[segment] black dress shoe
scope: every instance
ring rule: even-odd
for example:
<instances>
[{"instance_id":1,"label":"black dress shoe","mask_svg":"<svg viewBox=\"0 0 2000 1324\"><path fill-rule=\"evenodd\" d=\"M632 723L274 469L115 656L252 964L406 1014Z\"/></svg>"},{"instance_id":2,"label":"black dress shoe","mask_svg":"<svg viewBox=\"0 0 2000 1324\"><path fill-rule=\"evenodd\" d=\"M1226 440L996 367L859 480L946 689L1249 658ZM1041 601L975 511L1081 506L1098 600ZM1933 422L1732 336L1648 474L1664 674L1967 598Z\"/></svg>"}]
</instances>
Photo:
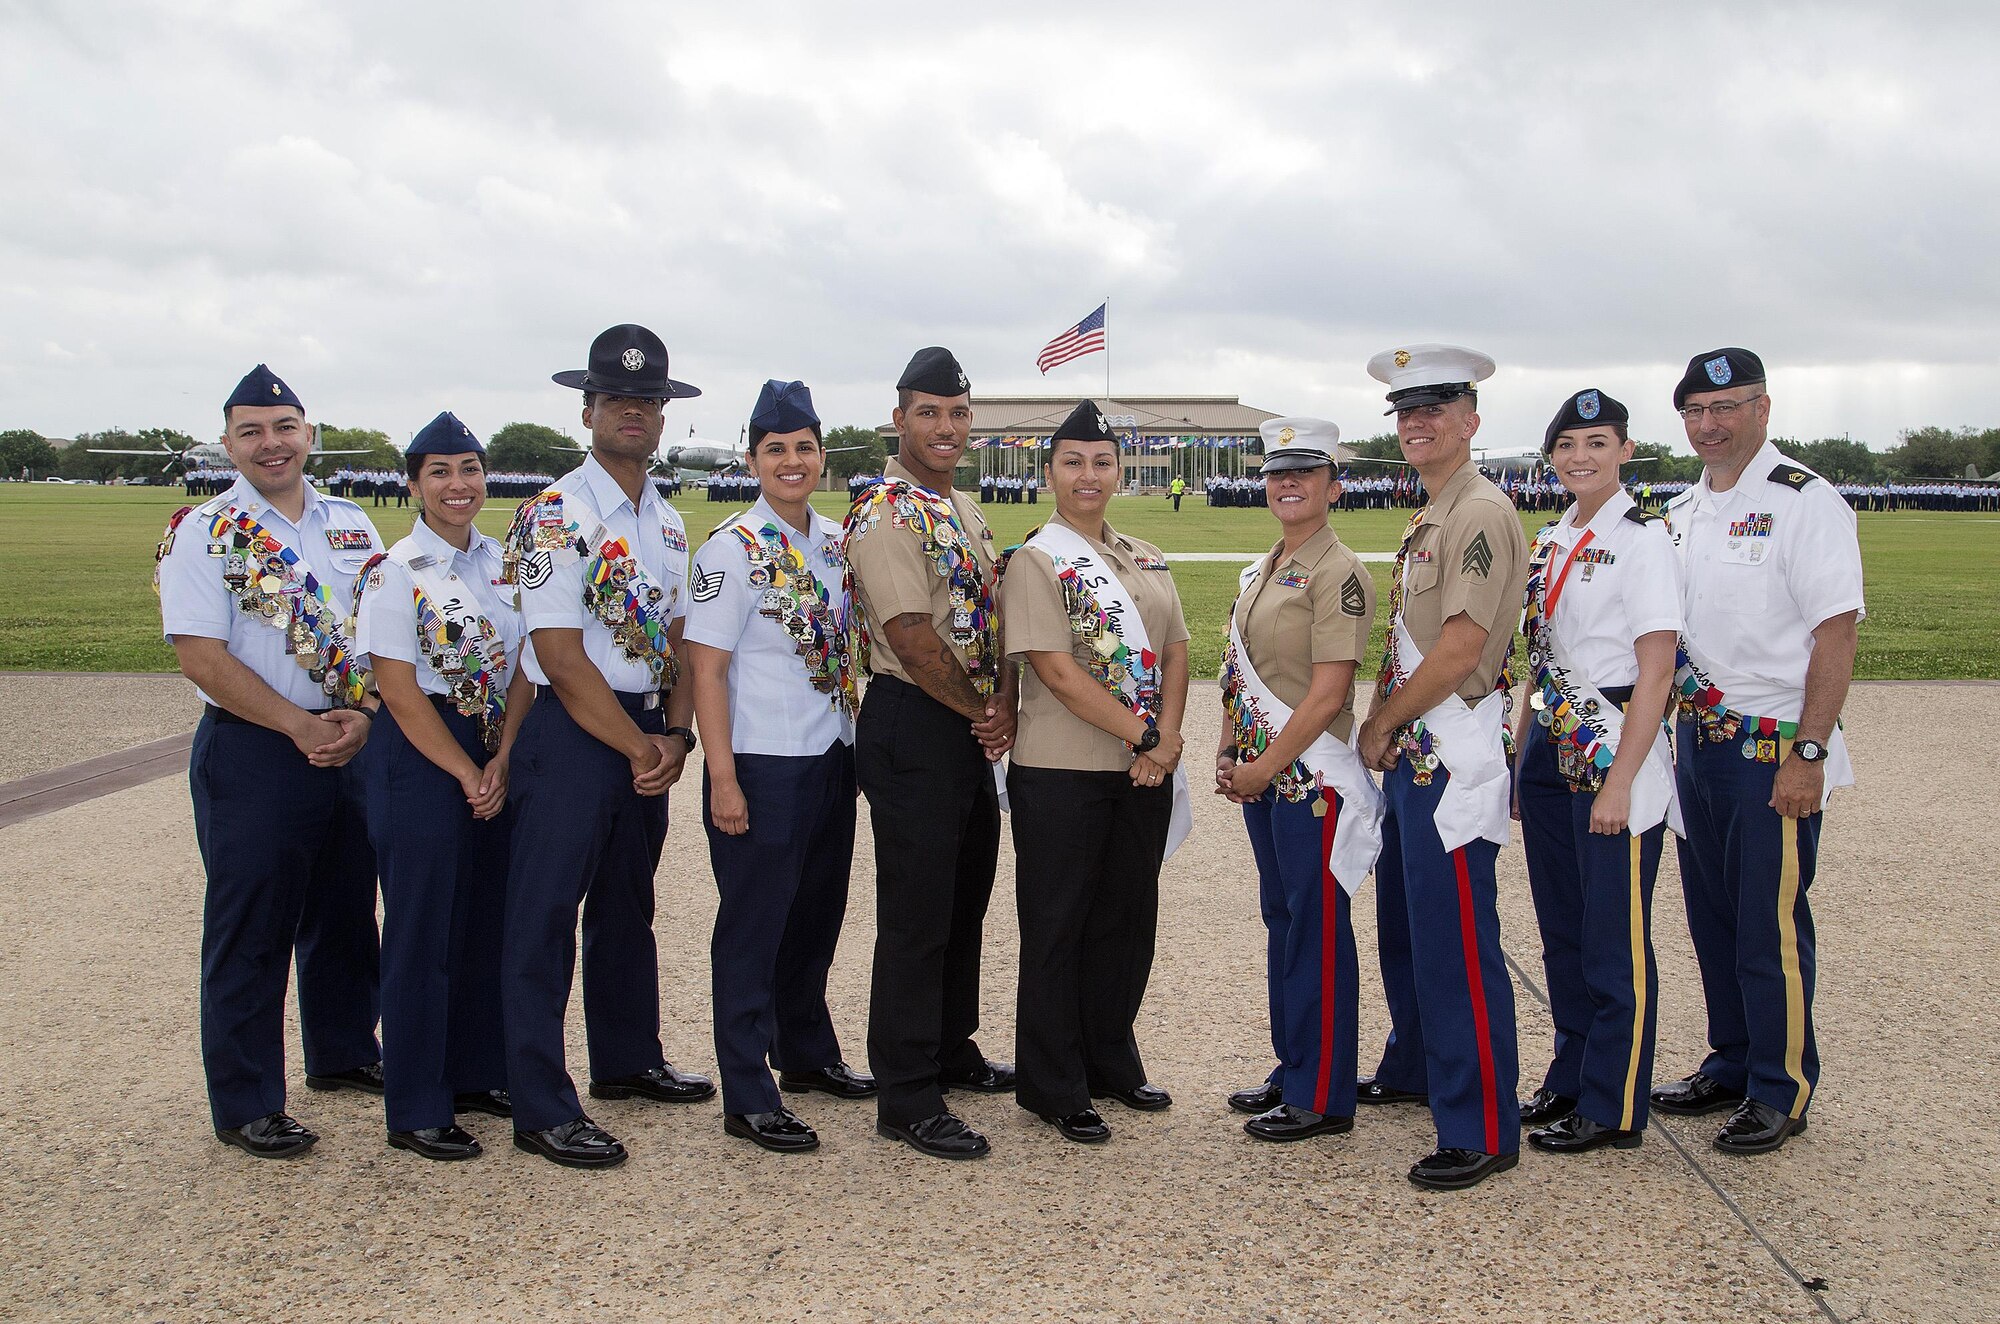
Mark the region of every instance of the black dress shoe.
<instances>
[{"instance_id":1,"label":"black dress shoe","mask_svg":"<svg viewBox=\"0 0 2000 1324\"><path fill-rule=\"evenodd\" d=\"M683 1103L699 1101L714 1096L715 1086L708 1078L694 1073L681 1071L668 1062L660 1067L636 1074L605 1081L592 1081L589 1087L591 1098L610 1100L638 1097L656 1101Z\"/></svg>"},{"instance_id":2,"label":"black dress shoe","mask_svg":"<svg viewBox=\"0 0 2000 1324\"><path fill-rule=\"evenodd\" d=\"M1546 1086L1535 1091L1531 1098L1520 1105L1520 1121L1523 1126L1534 1127L1545 1126L1573 1114L1577 1106L1577 1099L1557 1093Z\"/></svg>"},{"instance_id":3,"label":"black dress shoe","mask_svg":"<svg viewBox=\"0 0 2000 1324\"><path fill-rule=\"evenodd\" d=\"M1618 1149L1632 1149L1641 1146L1643 1135L1641 1130L1621 1130L1601 1125L1577 1112L1572 1112L1544 1128L1531 1131L1527 1137L1530 1144L1539 1149L1554 1153L1582 1153L1608 1145Z\"/></svg>"},{"instance_id":4,"label":"black dress shoe","mask_svg":"<svg viewBox=\"0 0 2000 1324\"><path fill-rule=\"evenodd\" d=\"M1162 1088L1146 1082L1130 1090L1094 1092L1092 1098L1110 1098L1133 1110L1140 1111L1160 1111L1172 1106L1172 1096Z\"/></svg>"},{"instance_id":5,"label":"black dress shoe","mask_svg":"<svg viewBox=\"0 0 2000 1324\"><path fill-rule=\"evenodd\" d=\"M1041 1120L1055 1127L1065 1138L1078 1143L1091 1144L1107 1141L1111 1136L1111 1130L1095 1109L1087 1108L1079 1112L1065 1116L1050 1114L1040 1114Z\"/></svg>"},{"instance_id":6,"label":"black dress shoe","mask_svg":"<svg viewBox=\"0 0 2000 1324\"><path fill-rule=\"evenodd\" d=\"M586 1115L546 1130L533 1132L515 1131L514 1142L517 1149L538 1154L560 1165L579 1168L608 1168L623 1162L628 1156L625 1147L612 1136L598 1127Z\"/></svg>"},{"instance_id":7,"label":"black dress shoe","mask_svg":"<svg viewBox=\"0 0 2000 1324\"><path fill-rule=\"evenodd\" d=\"M350 1089L378 1096L384 1094L384 1081L382 1065L379 1061L349 1070L325 1075L306 1074L307 1086L316 1091L331 1091Z\"/></svg>"},{"instance_id":8,"label":"black dress shoe","mask_svg":"<svg viewBox=\"0 0 2000 1324\"><path fill-rule=\"evenodd\" d=\"M1228 1106L1233 1110L1255 1116L1269 1111L1283 1102L1282 1087L1277 1081L1268 1081L1261 1086L1232 1093L1228 1097Z\"/></svg>"},{"instance_id":9,"label":"black dress shoe","mask_svg":"<svg viewBox=\"0 0 2000 1324\"><path fill-rule=\"evenodd\" d=\"M275 1112L237 1128L217 1128L215 1133L219 1141L235 1146L256 1157L277 1159L297 1157L306 1153L320 1137L282 1112Z\"/></svg>"},{"instance_id":10,"label":"black dress shoe","mask_svg":"<svg viewBox=\"0 0 2000 1324\"><path fill-rule=\"evenodd\" d=\"M476 1158L484 1151L475 1137L455 1125L443 1127L422 1128L405 1132L391 1131L386 1134L390 1147L412 1151L425 1158L440 1161L455 1161Z\"/></svg>"},{"instance_id":11,"label":"black dress shoe","mask_svg":"<svg viewBox=\"0 0 2000 1324\"><path fill-rule=\"evenodd\" d=\"M841 1099L860 1099L874 1096L879 1091L872 1075L854 1070L843 1062L836 1062L829 1066L811 1071L779 1073L779 1083L781 1090L797 1093L817 1090Z\"/></svg>"},{"instance_id":12,"label":"black dress shoe","mask_svg":"<svg viewBox=\"0 0 2000 1324\"><path fill-rule=\"evenodd\" d=\"M1428 1094L1400 1090L1390 1086L1375 1078L1370 1078L1357 1083L1357 1102L1368 1105L1383 1105L1407 1103L1428 1104Z\"/></svg>"},{"instance_id":13,"label":"black dress shoe","mask_svg":"<svg viewBox=\"0 0 2000 1324\"><path fill-rule=\"evenodd\" d=\"M903 1141L919 1152L934 1157L949 1159L971 1159L985 1156L991 1149L985 1137L949 1112L942 1112L911 1124L901 1125L878 1119L877 1132L882 1136Z\"/></svg>"},{"instance_id":14,"label":"black dress shoe","mask_svg":"<svg viewBox=\"0 0 2000 1324\"><path fill-rule=\"evenodd\" d=\"M511 1118L513 1114L510 1097L507 1091L499 1089L457 1093L454 1099L454 1112L460 1114L476 1112L502 1118Z\"/></svg>"},{"instance_id":15,"label":"black dress shoe","mask_svg":"<svg viewBox=\"0 0 2000 1324\"><path fill-rule=\"evenodd\" d=\"M771 1112L724 1115L724 1129L728 1134L749 1140L761 1147L774 1152L802 1152L817 1149L820 1143L815 1130L786 1109L781 1107Z\"/></svg>"},{"instance_id":16,"label":"black dress shoe","mask_svg":"<svg viewBox=\"0 0 2000 1324\"><path fill-rule=\"evenodd\" d=\"M981 1067L971 1070L950 1070L940 1072L939 1082L942 1089L963 1089L985 1093L1009 1093L1015 1089L1017 1073L1012 1065L982 1059Z\"/></svg>"},{"instance_id":17,"label":"black dress shoe","mask_svg":"<svg viewBox=\"0 0 2000 1324\"><path fill-rule=\"evenodd\" d=\"M1699 1070L1683 1079L1652 1090L1649 1095L1652 1106L1665 1113L1684 1116L1696 1116L1736 1106L1744 1100L1744 1091L1725 1088Z\"/></svg>"},{"instance_id":18,"label":"black dress shoe","mask_svg":"<svg viewBox=\"0 0 2000 1324\"><path fill-rule=\"evenodd\" d=\"M1713 1142L1714 1148L1727 1153L1756 1154L1778 1149L1790 1135L1804 1132L1807 1128L1806 1118L1793 1118L1773 1107L1753 1099L1745 1099L1728 1118Z\"/></svg>"},{"instance_id":19,"label":"black dress shoe","mask_svg":"<svg viewBox=\"0 0 2000 1324\"><path fill-rule=\"evenodd\" d=\"M1475 1186L1492 1174L1512 1169L1518 1164L1518 1153L1491 1155L1475 1150L1458 1148L1439 1148L1413 1166L1408 1177L1417 1186L1435 1190L1458 1190Z\"/></svg>"},{"instance_id":20,"label":"black dress shoe","mask_svg":"<svg viewBox=\"0 0 2000 1324\"><path fill-rule=\"evenodd\" d=\"M1244 1124L1244 1131L1260 1140L1283 1142L1303 1140L1322 1135L1337 1135L1351 1131L1353 1124L1352 1116L1323 1115L1282 1103L1265 1113L1251 1119Z\"/></svg>"}]
</instances>

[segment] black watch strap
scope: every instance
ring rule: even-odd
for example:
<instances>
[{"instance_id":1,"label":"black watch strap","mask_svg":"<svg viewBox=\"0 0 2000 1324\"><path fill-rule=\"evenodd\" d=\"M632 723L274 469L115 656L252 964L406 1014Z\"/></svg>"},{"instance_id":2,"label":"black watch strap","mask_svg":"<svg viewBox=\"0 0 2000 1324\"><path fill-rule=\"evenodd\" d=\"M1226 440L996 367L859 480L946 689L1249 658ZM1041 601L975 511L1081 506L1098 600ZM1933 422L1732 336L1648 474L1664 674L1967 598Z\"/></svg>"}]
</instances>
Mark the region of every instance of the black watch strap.
<instances>
[{"instance_id":1,"label":"black watch strap","mask_svg":"<svg viewBox=\"0 0 2000 1324\"><path fill-rule=\"evenodd\" d=\"M693 729L685 726L675 726L666 728L664 734L671 736L679 736L683 738L690 753L698 746L697 735Z\"/></svg>"},{"instance_id":2,"label":"black watch strap","mask_svg":"<svg viewBox=\"0 0 2000 1324\"><path fill-rule=\"evenodd\" d=\"M1157 748L1161 738L1157 725L1149 722L1146 731L1138 743L1134 747L1139 753L1145 753Z\"/></svg>"},{"instance_id":3,"label":"black watch strap","mask_svg":"<svg viewBox=\"0 0 2000 1324\"><path fill-rule=\"evenodd\" d=\"M1825 743L1808 739L1794 742L1792 753L1803 761L1811 763L1823 761L1828 755L1828 748Z\"/></svg>"}]
</instances>

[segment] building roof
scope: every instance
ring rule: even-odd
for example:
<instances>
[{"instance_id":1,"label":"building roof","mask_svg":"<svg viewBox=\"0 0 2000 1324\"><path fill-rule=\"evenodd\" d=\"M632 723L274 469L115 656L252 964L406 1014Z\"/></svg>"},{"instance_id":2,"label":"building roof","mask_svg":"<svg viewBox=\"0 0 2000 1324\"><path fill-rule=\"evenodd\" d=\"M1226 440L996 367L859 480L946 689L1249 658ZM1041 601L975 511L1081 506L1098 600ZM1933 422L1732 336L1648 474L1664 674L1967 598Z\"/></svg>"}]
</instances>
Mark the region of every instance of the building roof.
<instances>
[{"instance_id":1,"label":"building roof","mask_svg":"<svg viewBox=\"0 0 2000 1324\"><path fill-rule=\"evenodd\" d=\"M1180 436L1256 436L1260 422L1279 415L1241 403L1237 396L1129 396L1112 398L1093 397L1102 412L1115 420L1130 417L1131 424L1115 423L1126 434ZM994 396L974 395L974 438L1051 433L1080 401L1076 396ZM883 424L876 430L886 436L893 435L893 425Z\"/></svg>"}]
</instances>

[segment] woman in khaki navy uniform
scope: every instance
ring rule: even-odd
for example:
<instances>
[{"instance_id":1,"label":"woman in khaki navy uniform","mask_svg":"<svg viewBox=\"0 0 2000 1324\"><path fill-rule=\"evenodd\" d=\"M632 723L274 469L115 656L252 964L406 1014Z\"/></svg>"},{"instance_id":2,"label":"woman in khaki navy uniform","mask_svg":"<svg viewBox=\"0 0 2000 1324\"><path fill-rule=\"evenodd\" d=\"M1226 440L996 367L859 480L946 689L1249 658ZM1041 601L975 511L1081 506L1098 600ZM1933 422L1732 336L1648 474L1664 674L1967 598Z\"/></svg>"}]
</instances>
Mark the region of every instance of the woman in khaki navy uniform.
<instances>
[{"instance_id":1,"label":"woman in khaki navy uniform","mask_svg":"<svg viewBox=\"0 0 2000 1324\"><path fill-rule=\"evenodd\" d=\"M1053 433L1049 468L1057 514L1010 556L1000 594L1009 656L1024 659L1020 711L1008 782L1014 842L1021 950L1017 1029L1017 1101L1075 1142L1106 1141L1111 1132L1090 1101L1107 1096L1139 1111L1159 1111L1173 1102L1167 1091L1149 1084L1133 1031L1153 962L1160 865L1187 830L1186 778L1178 772L1187 686L1187 629L1166 560L1156 547L1119 535L1103 517L1121 472L1118 443L1095 404L1085 400ZM1169 833L1179 810L1179 836Z\"/></svg>"},{"instance_id":2,"label":"woman in khaki navy uniform","mask_svg":"<svg viewBox=\"0 0 2000 1324\"><path fill-rule=\"evenodd\" d=\"M1266 503L1283 528L1283 538L1243 575L1223 667L1224 730L1217 756L1217 791L1241 806L1257 865L1261 908L1267 931L1268 1003L1276 1064L1264 1084L1230 1095L1231 1108L1254 1115L1244 1129L1259 1140L1292 1141L1351 1130L1356 1094L1358 968L1351 919L1351 896L1373 865L1380 846L1381 795L1352 748L1354 675L1367 647L1376 593L1369 574L1331 528L1327 514L1341 491L1332 466L1339 433L1330 421L1283 417L1264 422Z\"/></svg>"},{"instance_id":3,"label":"woman in khaki navy uniform","mask_svg":"<svg viewBox=\"0 0 2000 1324\"><path fill-rule=\"evenodd\" d=\"M1542 1087L1520 1109L1532 1145L1554 1153L1637 1147L1646 1124L1657 1005L1657 974L1651 943L1651 900L1665 831L1679 825L1670 746L1662 720L1670 695L1681 615L1674 550L1663 520L1643 513L1619 483L1619 465L1632 457L1625 406L1599 391L1586 389L1567 400L1546 431L1543 453L1574 502L1564 516L1539 531L1531 551L1523 630L1529 645L1528 700L1518 717L1516 796L1555 1029L1555 1056Z\"/></svg>"},{"instance_id":4,"label":"woman in khaki navy uniform","mask_svg":"<svg viewBox=\"0 0 2000 1324\"><path fill-rule=\"evenodd\" d=\"M499 970L512 817L507 805L508 765L515 733L534 693L517 668L524 631L504 576L501 544L473 524L484 503L484 449L468 427L445 411L418 433L406 452L409 481L418 498L419 517L412 532L371 563L357 589L356 646L371 654L383 707L376 721L367 780L368 827L381 875L383 1025L388 1143L433 1160L467 1160L482 1153L477 1139L454 1124L455 1113L476 1111L510 1118L500 1007Z\"/></svg>"}]
</instances>

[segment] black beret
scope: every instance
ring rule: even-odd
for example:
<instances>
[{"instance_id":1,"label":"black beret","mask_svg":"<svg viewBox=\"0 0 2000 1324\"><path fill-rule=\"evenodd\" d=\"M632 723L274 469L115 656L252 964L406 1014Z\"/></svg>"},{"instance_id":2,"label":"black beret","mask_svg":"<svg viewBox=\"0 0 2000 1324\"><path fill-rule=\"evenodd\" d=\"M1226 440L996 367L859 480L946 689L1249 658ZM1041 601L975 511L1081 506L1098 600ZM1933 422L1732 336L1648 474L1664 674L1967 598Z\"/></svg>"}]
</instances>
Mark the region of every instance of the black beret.
<instances>
[{"instance_id":1,"label":"black beret","mask_svg":"<svg viewBox=\"0 0 2000 1324\"><path fill-rule=\"evenodd\" d=\"M265 365L261 363L242 378L223 406L225 415L230 408L237 406L292 406L304 413L304 406L293 391Z\"/></svg>"},{"instance_id":2,"label":"black beret","mask_svg":"<svg viewBox=\"0 0 2000 1324\"><path fill-rule=\"evenodd\" d=\"M1767 380L1764 365L1756 354L1741 348L1727 347L1696 355L1690 361L1683 377L1674 390L1673 403L1676 410L1681 409L1688 394L1710 392L1734 387L1761 384Z\"/></svg>"},{"instance_id":3,"label":"black beret","mask_svg":"<svg viewBox=\"0 0 2000 1324\"><path fill-rule=\"evenodd\" d=\"M942 397L965 395L969 393L969 382L961 366L950 351L941 347L927 347L916 352L896 384L898 390L911 390Z\"/></svg>"},{"instance_id":4,"label":"black beret","mask_svg":"<svg viewBox=\"0 0 2000 1324\"><path fill-rule=\"evenodd\" d=\"M1542 450L1545 455L1551 453L1557 434L1569 430L1629 424L1629 413L1625 405L1595 388L1578 392L1565 401L1546 430Z\"/></svg>"},{"instance_id":5,"label":"black beret","mask_svg":"<svg viewBox=\"0 0 2000 1324\"><path fill-rule=\"evenodd\" d=\"M1110 425L1093 401L1085 400L1077 405L1052 434L1051 444L1064 439L1088 441L1116 441Z\"/></svg>"}]
</instances>

